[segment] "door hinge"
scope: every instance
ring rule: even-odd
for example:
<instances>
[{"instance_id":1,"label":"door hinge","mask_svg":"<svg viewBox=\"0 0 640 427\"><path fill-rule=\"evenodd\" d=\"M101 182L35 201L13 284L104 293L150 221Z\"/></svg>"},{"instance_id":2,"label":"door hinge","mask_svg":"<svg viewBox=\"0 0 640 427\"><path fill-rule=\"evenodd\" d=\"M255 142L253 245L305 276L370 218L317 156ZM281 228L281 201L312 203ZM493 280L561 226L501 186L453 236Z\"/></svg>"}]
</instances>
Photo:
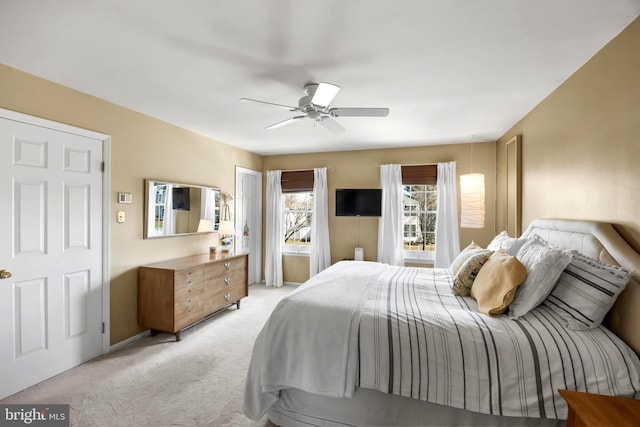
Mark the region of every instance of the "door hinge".
<instances>
[{"instance_id":1,"label":"door hinge","mask_svg":"<svg viewBox=\"0 0 640 427\"><path fill-rule=\"evenodd\" d=\"M105 170L105 163L103 160L101 163L100 169L101 167L101 172L104 172Z\"/></svg>"},{"instance_id":2,"label":"door hinge","mask_svg":"<svg viewBox=\"0 0 640 427\"><path fill-rule=\"evenodd\" d=\"M105 332L105 324L103 321L102 326L102 334L106 333Z\"/></svg>"}]
</instances>

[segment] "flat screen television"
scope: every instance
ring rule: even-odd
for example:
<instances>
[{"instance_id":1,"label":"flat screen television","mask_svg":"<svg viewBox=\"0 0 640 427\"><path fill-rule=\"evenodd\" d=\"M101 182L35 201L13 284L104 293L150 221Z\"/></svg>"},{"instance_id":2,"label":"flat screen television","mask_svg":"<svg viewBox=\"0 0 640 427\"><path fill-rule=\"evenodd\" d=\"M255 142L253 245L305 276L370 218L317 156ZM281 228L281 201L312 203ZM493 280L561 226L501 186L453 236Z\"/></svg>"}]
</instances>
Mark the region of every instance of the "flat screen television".
<instances>
[{"instance_id":1,"label":"flat screen television","mask_svg":"<svg viewBox=\"0 0 640 427\"><path fill-rule=\"evenodd\" d=\"M190 210L190 188L186 187L173 187L172 190L172 196L173 206L172 206L174 210Z\"/></svg>"},{"instance_id":2,"label":"flat screen television","mask_svg":"<svg viewBox=\"0 0 640 427\"><path fill-rule=\"evenodd\" d=\"M352 216L381 217L382 189L336 189L336 216Z\"/></svg>"}]
</instances>

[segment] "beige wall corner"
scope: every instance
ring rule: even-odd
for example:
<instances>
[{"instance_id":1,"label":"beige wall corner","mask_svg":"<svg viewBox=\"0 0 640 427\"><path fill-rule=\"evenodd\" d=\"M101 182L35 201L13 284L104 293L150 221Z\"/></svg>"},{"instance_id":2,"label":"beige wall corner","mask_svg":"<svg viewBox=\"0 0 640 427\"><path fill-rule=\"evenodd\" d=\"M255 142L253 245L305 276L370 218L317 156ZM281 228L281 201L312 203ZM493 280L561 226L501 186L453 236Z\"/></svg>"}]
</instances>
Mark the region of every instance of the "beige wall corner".
<instances>
[{"instance_id":1,"label":"beige wall corner","mask_svg":"<svg viewBox=\"0 0 640 427\"><path fill-rule=\"evenodd\" d=\"M497 223L499 229L504 228L505 143L515 135L522 134L522 159L523 185L522 190L523 228L536 218L572 218L598 220L614 223L631 245L640 251L640 169L637 164L640 156L640 41L640 17L632 23L497 141L497 190L498 194Z\"/></svg>"}]
</instances>

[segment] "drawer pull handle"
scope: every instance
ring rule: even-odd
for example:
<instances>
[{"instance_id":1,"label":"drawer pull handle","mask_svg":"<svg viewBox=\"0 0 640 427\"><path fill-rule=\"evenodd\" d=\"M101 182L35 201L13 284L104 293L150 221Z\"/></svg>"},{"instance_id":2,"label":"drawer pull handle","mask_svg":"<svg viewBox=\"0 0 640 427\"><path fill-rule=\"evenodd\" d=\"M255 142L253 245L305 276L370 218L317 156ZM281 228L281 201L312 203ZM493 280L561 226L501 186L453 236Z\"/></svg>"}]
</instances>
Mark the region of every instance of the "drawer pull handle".
<instances>
[{"instance_id":1,"label":"drawer pull handle","mask_svg":"<svg viewBox=\"0 0 640 427\"><path fill-rule=\"evenodd\" d=\"M227 285L229 285L231 281L231 278L228 277L224 279L224 283Z\"/></svg>"},{"instance_id":2,"label":"drawer pull handle","mask_svg":"<svg viewBox=\"0 0 640 427\"><path fill-rule=\"evenodd\" d=\"M225 300L228 301L229 301L230 297L230 293L228 293L224 295Z\"/></svg>"},{"instance_id":3,"label":"drawer pull handle","mask_svg":"<svg viewBox=\"0 0 640 427\"><path fill-rule=\"evenodd\" d=\"M230 262L226 262L225 261L224 266L227 269L225 270L230 270L231 263Z\"/></svg>"}]
</instances>

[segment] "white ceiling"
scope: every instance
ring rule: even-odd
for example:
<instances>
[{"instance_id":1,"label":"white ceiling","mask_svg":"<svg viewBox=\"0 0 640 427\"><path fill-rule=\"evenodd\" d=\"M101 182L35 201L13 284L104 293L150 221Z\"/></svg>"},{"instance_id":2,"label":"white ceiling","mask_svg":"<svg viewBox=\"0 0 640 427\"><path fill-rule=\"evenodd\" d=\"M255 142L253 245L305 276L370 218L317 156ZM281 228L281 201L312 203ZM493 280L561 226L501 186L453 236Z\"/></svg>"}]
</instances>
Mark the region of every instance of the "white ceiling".
<instances>
[{"instance_id":1,"label":"white ceiling","mask_svg":"<svg viewBox=\"0 0 640 427\"><path fill-rule=\"evenodd\" d=\"M497 139L565 80L640 14L640 0L214 0L99 0L0 0L0 62L250 151L263 155L452 143ZM388 107L391 111L388 118L338 118L347 131L336 136L307 119L272 131L263 128L294 115L283 109L238 101L242 96L295 106L306 82L332 82L343 87L331 105L335 107Z\"/></svg>"}]
</instances>

